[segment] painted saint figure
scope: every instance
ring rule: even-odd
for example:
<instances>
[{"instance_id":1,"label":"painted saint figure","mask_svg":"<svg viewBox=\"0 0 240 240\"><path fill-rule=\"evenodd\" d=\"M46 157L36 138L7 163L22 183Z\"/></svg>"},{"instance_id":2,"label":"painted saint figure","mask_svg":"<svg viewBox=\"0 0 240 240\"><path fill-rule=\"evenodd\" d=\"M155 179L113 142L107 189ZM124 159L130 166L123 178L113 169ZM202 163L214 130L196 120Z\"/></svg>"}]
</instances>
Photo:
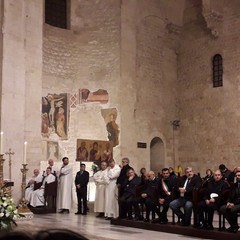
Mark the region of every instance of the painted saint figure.
<instances>
[{"instance_id":1,"label":"painted saint figure","mask_svg":"<svg viewBox=\"0 0 240 240\"><path fill-rule=\"evenodd\" d=\"M108 136L109 142L110 140L113 144L113 147L118 145L119 143L119 127L115 121L116 121L116 114L111 113L110 116L110 121L108 122L106 126L108 132Z\"/></svg>"},{"instance_id":2,"label":"painted saint figure","mask_svg":"<svg viewBox=\"0 0 240 240\"><path fill-rule=\"evenodd\" d=\"M64 125L65 127L65 122L64 109L61 107L60 107L57 114L56 115L56 127L57 127L56 131L58 135L62 138L66 138L67 137L65 132Z\"/></svg>"},{"instance_id":3,"label":"painted saint figure","mask_svg":"<svg viewBox=\"0 0 240 240\"><path fill-rule=\"evenodd\" d=\"M86 148L86 143L87 142L83 141L82 140L81 145L78 149L77 152L77 161L84 162L84 161L88 161L88 152Z\"/></svg>"}]
</instances>

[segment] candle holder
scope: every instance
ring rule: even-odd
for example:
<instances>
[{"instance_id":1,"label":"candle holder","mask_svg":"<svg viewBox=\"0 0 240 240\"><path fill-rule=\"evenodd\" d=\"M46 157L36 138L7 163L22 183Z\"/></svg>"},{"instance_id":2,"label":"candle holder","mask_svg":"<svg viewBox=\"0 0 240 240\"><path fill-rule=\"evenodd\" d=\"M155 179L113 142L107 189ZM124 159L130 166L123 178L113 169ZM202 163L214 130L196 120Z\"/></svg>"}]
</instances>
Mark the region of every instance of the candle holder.
<instances>
[{"instance_id":1,"label":"candle holder","mask_svg":"<svg viewBox=\"0 0 240 240\"><path fill-rule=\"evenodd\" d=\"M29 208L27 206L28 202L25 198L26 181L26 174L28 170L27 168L27 164L22 164L23 166L22 170L21 168L22 176L22 183L21 188L22 192L21 195L22 193L21 200L19 202L19 207L18 209L20 213L30 212Z\"/></svg>"},{"instance_id":2,"label":"candle holder","mask_svg":"<svg viewBox=\"0 0 240 240\"><path fill-rule=\"evenodd\" d=\"M0 188L3 187L4 183L3 168L3 164L5 160L4 157L3 159L4 154L0 154Z\"/></svg>"}]
</instances>

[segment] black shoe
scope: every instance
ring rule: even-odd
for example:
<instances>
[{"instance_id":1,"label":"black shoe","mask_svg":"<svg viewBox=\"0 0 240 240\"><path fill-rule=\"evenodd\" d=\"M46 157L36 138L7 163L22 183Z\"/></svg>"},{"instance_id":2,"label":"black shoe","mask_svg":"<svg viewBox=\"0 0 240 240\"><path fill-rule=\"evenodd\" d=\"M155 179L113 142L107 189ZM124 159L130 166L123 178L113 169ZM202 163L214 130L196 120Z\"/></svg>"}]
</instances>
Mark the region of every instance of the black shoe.
<instances>
[{"instance_id":1,"label":"black shoe","mask_svg":"<svg viewBox=\"0 0 240 240\"><path fill-rule=\"evenodd\" d=\"M154 219L150 222L154 223L158 223L162 221L158 218Z\"/></svg>"},{"instance_id":2,"label":"black shoe","mask_svg":"<svg viewBox=\"0 0 240 240\"><path fill-rule=\"evenodd\" d=\"M189 226L191 224L188 222L182 221L181 224L181 226Z\"/></svg>"},{"instance_id":3,"label":"black shoe","mask_svg":"<svg viewBox=\"0 0 240 240\"><path fill-rule=\"evenodd\" d=\"M58 213L63 214L65 210L63 209L58 212Z\"/></svg>"},{"instance_id":4,"label":"black shoe","mask_svg":"<svg viewBox=\"0 0 240 240\"><path fill-rule=\"evenodd\" d=\"M76 212L75 215L77 215L81 214L81 212Z\"/></svg>"},{"instance_id":5,"label":"black shoe","mask_svg":"<svg viewBox=\"0 0 240 240\"><path fill-rule=\"evenodd\" d=\"M147 223L151 221L147 218L146 217L143 221Z\"/></svg>"},{"instance_id":6,"label":"black shoe","mask_svg":"<svg viewBox=\"0 0 240 240\"><path fill-rule=\"evenodd\" d=\"M206 230L213 230L214 228L212 224L211 225L207 225Z\"/></svg>"},{"instance_id":7,"label":"black shoe","mask_svg":"<svg viewBox=\"0 0 240 240\"><path fill-rule=\"evenodd\" d=\"M82 215L87 215L87 212L83 212Z\"/></svg>"},{"instance_id":8,"label":"black shoe","mask_svg":"<svg viewBox=\"0 0 240 240\"><path fill-rule=\"evenodd\" d=\"M235 228L231 226L231 228L230 226L227 230L227 232L236 233L238 232L239 227L238 226Z\"/></svg>"},{"instance_id":9,"label":"black shoe","mask_svg":"<svg viewBox=\"0 0 240 240\"><path fill-rule=\"evenodd\" d=\"M160 223L163 224L167 224L168 223L168 219L163 219L163 221L162 219Z\"/></svg>"},{"instance_id":10,"label":"black shoe","mask_svg":"<svg viewBox=\"0 0 240 240\"><path fill-rule=\"evenodd\" d=\"M134 220L138 221L142 221L143 219L143 217L139 216L134 218L136 219Z\"/></svg>"},{"instance_id":11,"label":"black shoe","mask_svg":"<svg viewBox=\"0 0 240 240\"><path fill-rule=\"evenodd\" d=\"M201 223L197 225L196 228L199 229L206 229L207 227L208 226L204 223Z\"/></svg>"},{"instance_id":12,"label":"black shoe","mask_svg":"<svg viewBox=\"0 0 240 240\"><path fill-rule=\"evenodd\" d=\"M238 225L237 227L233 229L233 233L237 233L239 228Z\"/></svg>"}]
</instances>

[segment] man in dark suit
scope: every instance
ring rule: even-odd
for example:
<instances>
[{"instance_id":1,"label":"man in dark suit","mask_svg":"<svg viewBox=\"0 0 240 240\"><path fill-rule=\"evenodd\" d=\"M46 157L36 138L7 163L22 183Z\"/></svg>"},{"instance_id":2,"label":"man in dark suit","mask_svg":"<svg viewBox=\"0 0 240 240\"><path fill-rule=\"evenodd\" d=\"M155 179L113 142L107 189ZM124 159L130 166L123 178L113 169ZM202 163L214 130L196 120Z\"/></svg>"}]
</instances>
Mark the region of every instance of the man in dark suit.
<instances>
[{"instance_id":1,"label":"man in dark suit","mask_svg":"<svg viewBox=\"0 0 240 240\"><path fill-rule=\"evenodd\" d=\"M233 186L228 198L227 203L227 204L222 206L220 209L220 211L224 216L227 220L229 222L230 226L227 230L228 232L237 233L239 228L238 222L237 219L238 215L237 215L240 211L240 171L237 171L235 176L237 181Z\"/></svg>"},{"instance_id":2,"label":"man in dark suit","mask_svg":"<svg viewBox=\"0 0 240 240\"><path fill-rule=\"evenodd\" d=\"M78 202L78 211L74 214L80 214L87 215L87 187L89 180L89 171L88 173L85 169L86 165L83 163L81 163L80 166L80 171L76 173L75 182L76 190ZM82 210L82 206L83 204L83 208Z\"/></svg>"},{"instance_id":3,"label":"man in dark suit","mask_svg":"<svg viewBox=\"0 0 240 240\"><path fill-rule=\"evenodd\" d=\"M150 220L150 214L152 211L152 220L155 219L157 195L157 189L159 181L158 178L155 177L155 173L153 171L149 171L147 177L148 175L148 180L141 194L141 197L140 202L145 204L146 208L146 217L144 220L145 222L149 222Z\"/></svg>"},{"instance_id":4,"label":"man in dark suit","mask_svg":"<svg viewBox=\"0 0 240 240\"><path fill-rule=\"evenodd\" d=\"M204 228L208 230L212 230L214 229L213 224L213 220L214 210L217 210L218 208L221 193L222 193L226 192L229 188L229 184L223 178L223 176L220 170L216 170L214 173L213 179L209 182L204 192L203 199L203 200L198 203L198 207L197 209L199 216L199 229ZM204 212L206 213L204 216Z\"/></svg>"},{"instance_id":5,"label":"man in dark suit","mask_svg":"<svg viewBox=\"0 0 240 240\"><path fill-rule=\"evenodd\" d=\"M120 213L119 218L126 218L127 214L128 215L127 219L132 219L132 207L134 207L134 211L136 220L140 220L140 213L138 204L138 200L136 196L136 190L137 186L139 186L141 182L141 178L136 175L134 169L130 168L128 171L127 176L128 174L128 178L123 185L123 194L119 200L119 209Z\"/></svg>"},{"instance_id":6,"label":"man in dark suit","mask_svg":"<svg viewBox=\"0 0 240 240\"><path fill-rule=\"evenodd\" d=\"M128 178L127 174L128 170L132 167L129 166L129 159L126 157L125 156L122 160L122 164L121 171L116 183L119 187L122 187L125 182Z\"/></svg>"},{"instance_id":7,"label":"man in dark suit","mask_svg":"<svg viewBox=\"0 0 240 240\"><path fill-rule=\"evenodd\" d=\"M162 223L166 224L168 221L167 217L167 213L169 208L169 203L170 203L172 199L171 192L173 187L174 181L174 179L170 177L170 173L168 168L164 168L162 170L162 174L160 182L159 180L158 191L158 201L159 199L158 208L159 222ZM162 205L162 212L160 212L160 209Z\"/></svg>"},{"instance_id":8,"label":"man in dark suit","mask_svg":"<svg viewBox=\"0 0 240 240\"><path fill-rule=\"evenodd\" d=\"M178 190L179 195L180 193L180 197L172 201L169 205L169 206L173 211L182 221L182 226L189 226L190 224L191 217L193 204L192 201L193 189L196 188L200 188L202 184L202 180L199 176L194 174L192 169L191 167L187 167L185 171L185 175L179 179L179 181L176 187ZM182 206L184 209L184 214L180 209Z\"/></svg>"}]
</instances>

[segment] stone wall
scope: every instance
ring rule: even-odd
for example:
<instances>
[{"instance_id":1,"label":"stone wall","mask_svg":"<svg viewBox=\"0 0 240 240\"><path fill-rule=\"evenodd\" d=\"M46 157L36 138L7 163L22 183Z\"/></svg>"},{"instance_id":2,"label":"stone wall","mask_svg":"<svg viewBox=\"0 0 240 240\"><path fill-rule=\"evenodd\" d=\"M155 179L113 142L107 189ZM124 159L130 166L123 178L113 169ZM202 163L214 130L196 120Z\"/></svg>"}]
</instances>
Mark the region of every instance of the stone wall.
<instances>
[{"instance_id":1,"label":"stone wall","mask_svg":"<svg viewBox=\"0 0 240 240\"><path fill-rule=\"evenodd\" d=\"M71 4L71 26L69 30L58 29L48 25L44 25L43 64L43 97L50 93L57 93L66 92L72 95L77 94L79 88L88 88L91 92L101 88L108 91L110 100L106 105L94 103L88 104L80 104L75 108L70 108L69 141L60 141L61 156L68 155L73 162L75 158L76 138L107 140L106 124L101 115L101 109L116 108L118 113L117 122L120 128L120 145L114 148L114 156L119 163L122 156L128 156L131 160L131 165L138 169L142 167L150 168L150 142L155 137L159 137L163 140L165 149L165 159L159 159L159 169L164 166L173 165L173 135L171 122L177 118L176 111L177 51L180 27L182 19L182 11L172 15L172 9L183 9L184 1L162 3L156 0L124 1L107 0L103 1L87 1L73 0ZM137 148L137 142L147 142L147 149L142 149Z\"/></svg>"},{"instance_id":2,"label":"stone wall","mask_svg":"<svg viewBox=\"0 0 240 240\"><path fill-rule=\"evenodd\" d=\"M181 44L178 61L178 79L179 87L178 110L181 121L180 132L179 160L184 167L188 165L194 166L195 170L204 174L206 168L217 169L219 164L224 163L231 169L239 165L240 155L240 150L239 139L240 135L239 118L239 58L240 56L238 47L239 43L239 32L237 31L240 21L238 14L240 7L239 1L232 1L223 5L219 5L210 11L218 14L209 14L208 19L202 12L202 1L187 0L185 7L181 40ZM222 55L224 72L223 77L223 87L213 88L212 79L212 57L218 53ZM209 21L212 21L212 27L215 20L215 26L218 31L218 36L214 35L209 29ZM220 22L216 23L216 15L221 16Z\"/></svg>"},{"instance_id":3,"label":"stone wall","mask_svg":"<svg viewBox=\"0 0 240 240\"><path fill-rule=\"evenodd\" d=\"M70 108L69 129L69 139L63 141L59 140L60 148L60 158L67 155L73 163L76 158L76 139L85 139L108 140L107 135L106 124L101 113L102 109L114 108L119 109L118 97L119 98L118 84L120 79L120 1L111 0L101 1L81 1L73 0L71 3L71 25L69 30L60 29L44 24L44 31L43 54L43 97L50 93L69 93L71 96L76 95L76 106ZM104 104L92 102L93 103L78 103L79 89L85 88L94 91L101 89L107 90L109 97L108 103ZM118 153L118 146L114 150L115 158ZM118 117L116 122L120 125Z\"/></svg>"}]
</instances>

